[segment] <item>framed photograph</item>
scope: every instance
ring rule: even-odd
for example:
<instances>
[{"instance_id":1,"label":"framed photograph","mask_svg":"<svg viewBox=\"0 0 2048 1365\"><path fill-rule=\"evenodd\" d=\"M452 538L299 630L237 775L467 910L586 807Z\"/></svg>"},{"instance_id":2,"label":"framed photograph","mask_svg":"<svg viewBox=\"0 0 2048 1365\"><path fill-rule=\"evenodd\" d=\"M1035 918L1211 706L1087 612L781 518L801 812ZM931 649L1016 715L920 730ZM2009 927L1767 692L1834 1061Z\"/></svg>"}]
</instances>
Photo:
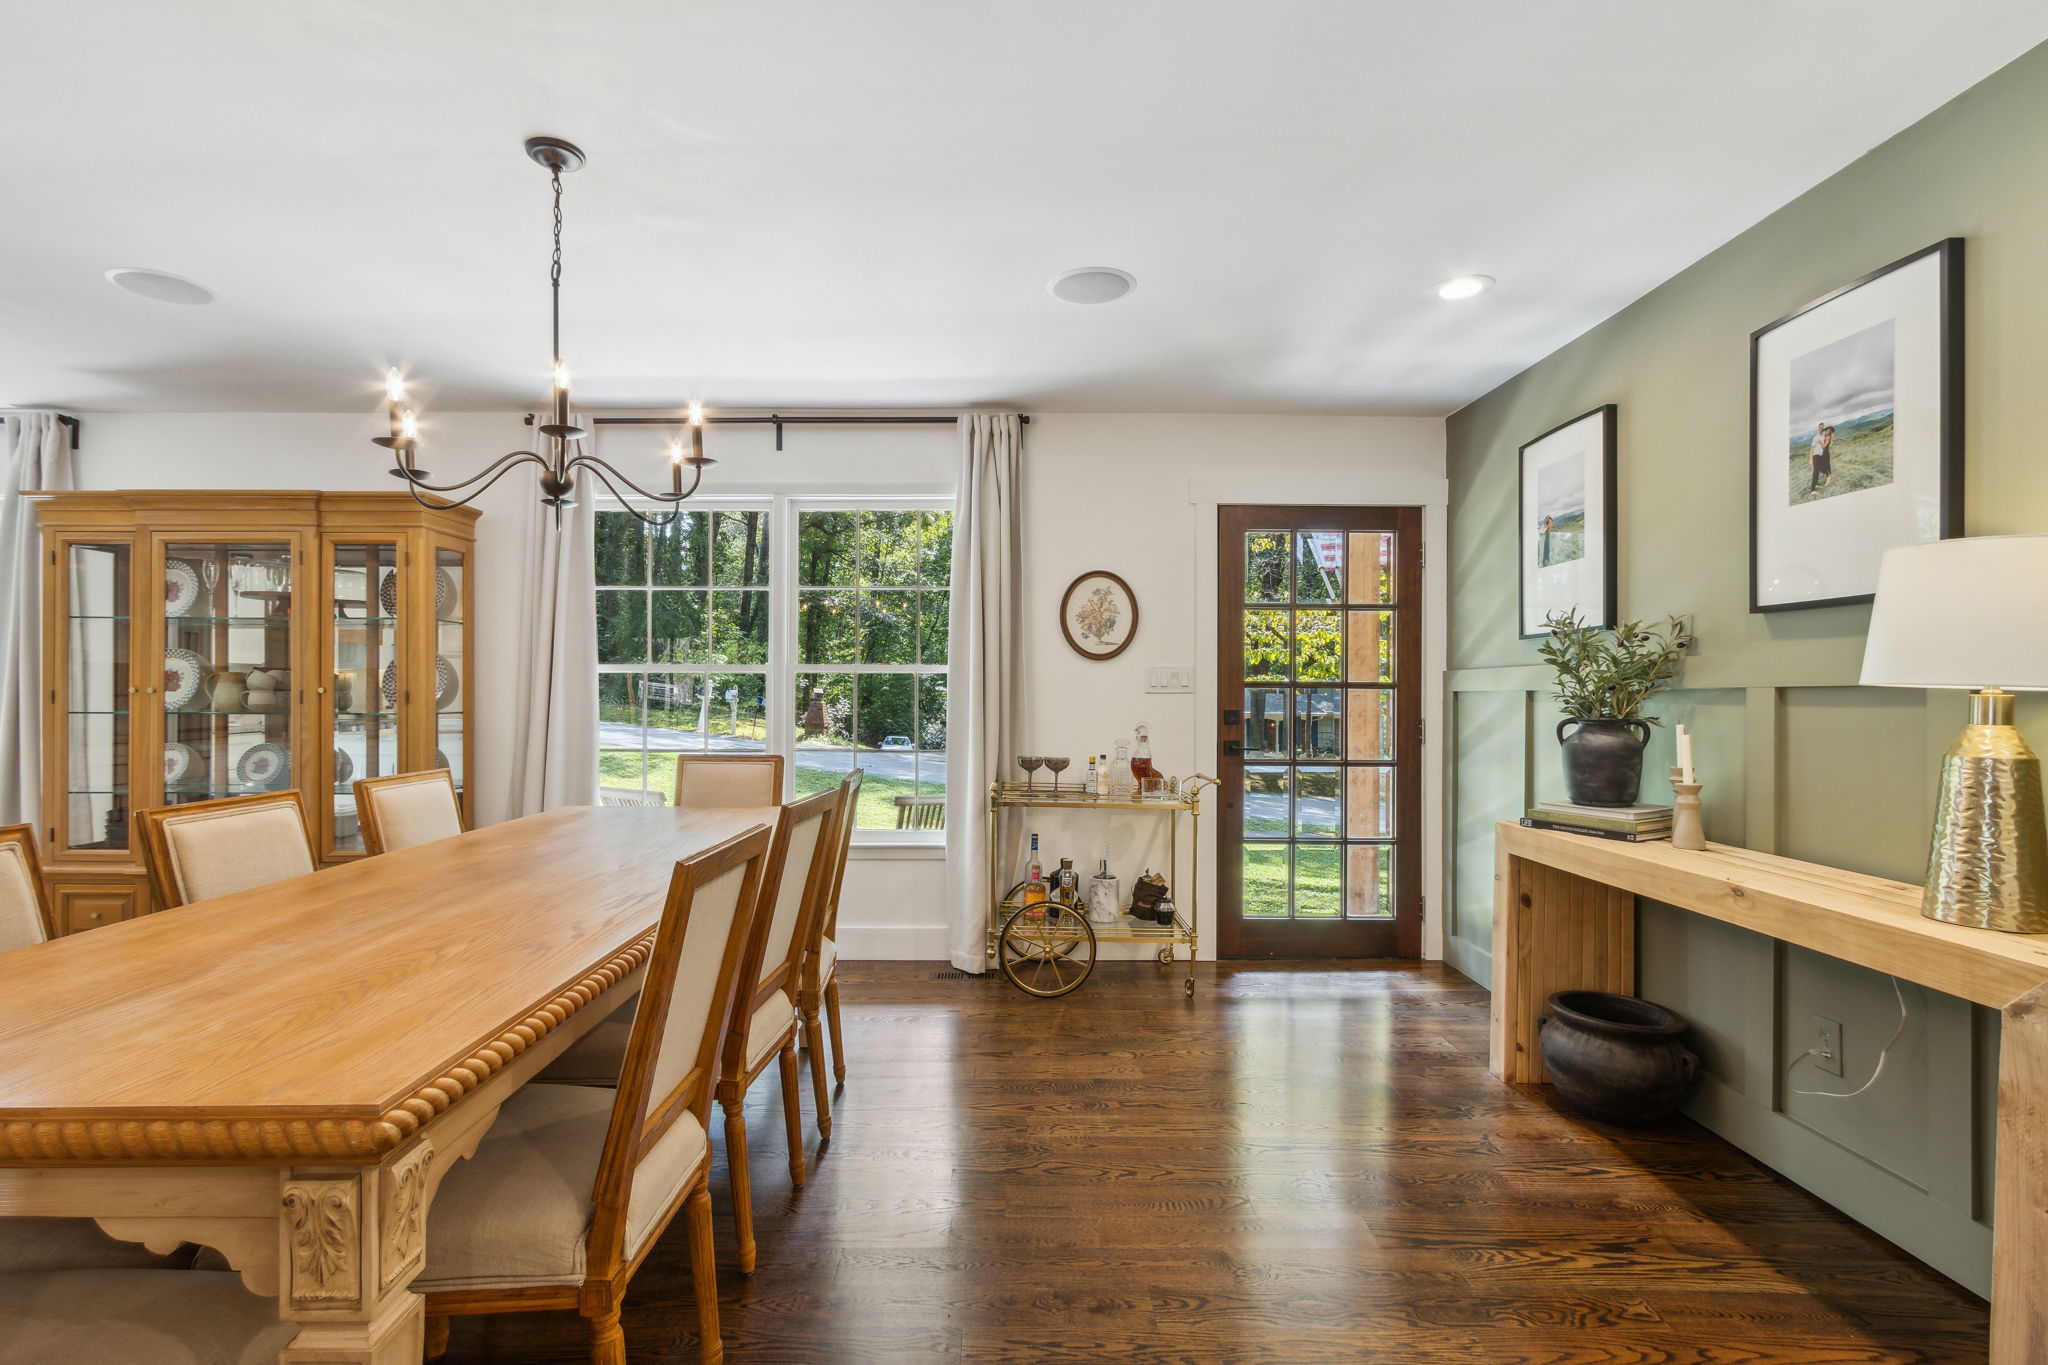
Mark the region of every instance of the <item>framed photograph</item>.
<instances>
[{"instance_id":1,"label":"framed photograph","mask_svg":"<svg viewBox=\"0 0 2048 1365\"><path fill-rule=\"evenodd\" d=\"M1751 335L1751 612L1765 612L1871 602L1882 554L1891 547L1953 537L1962 532L1962 363L1961 300L1962 240L1948 239L1884 267L1756 331Z\"/></svg>"},{"instance_id":2,"label":"framed photograph","mask_svg":"<svg viewBox=\"0 0 2048 1365\"><path fill-rule=\"evenodd\" d=\"M1582 620L1599 627L1612 627L1616 615L1615 544L1616 404L1607 404L1561 424L1519 448L1520 637L1527 639L1547 634L1546 620L1552 613L1576 610Z\"/></svg>"},{"instance_id":3,"label":"framed photograph","mask_svg":"<svg viewBox=\"0 0 2048 1365\"><path fill-rule=\"evenodd\" d=\"M1082 574L1065 590L1060 607L1060 625L1068 645L1085 658L1100 661L1114 658L1127 648L1135 637L1139 620L1137 599L1122 577L1103 569Z\"/></svg>"}]
</instances>

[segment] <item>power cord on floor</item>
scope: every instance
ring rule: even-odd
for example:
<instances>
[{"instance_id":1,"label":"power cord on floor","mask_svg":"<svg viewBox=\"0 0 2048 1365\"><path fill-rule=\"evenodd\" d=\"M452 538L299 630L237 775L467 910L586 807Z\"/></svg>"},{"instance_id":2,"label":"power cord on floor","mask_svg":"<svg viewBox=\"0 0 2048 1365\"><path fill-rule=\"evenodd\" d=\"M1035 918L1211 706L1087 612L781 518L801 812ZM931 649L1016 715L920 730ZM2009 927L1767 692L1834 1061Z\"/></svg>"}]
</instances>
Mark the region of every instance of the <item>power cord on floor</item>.
<instances>
[{"instance_id":1,"label":"power cord on floor","mask_svg":"<svg viewBox=\"0 0 2048 1365\"><path fill-rule=\"evenodd\" d=\"M1847 1092L1802 1089L1790 1087L1792 1094L1833 1098L1853 1098L1861 1095L1875 1085L1883 1073L1891 1050L1903 1035L1908 1021L1909 1012L1900 982L1896 977L1890 977L1900 1010L1899 1022L1893 1034L1883 1047L1875 1068L1869 1080L1855 1090ZM1816 1047L1807 1049L1792 1061L1787 1068L1788 1075L1809 1057L1830 1057L1826 1049Z\"/></svg>"}]
</instances>

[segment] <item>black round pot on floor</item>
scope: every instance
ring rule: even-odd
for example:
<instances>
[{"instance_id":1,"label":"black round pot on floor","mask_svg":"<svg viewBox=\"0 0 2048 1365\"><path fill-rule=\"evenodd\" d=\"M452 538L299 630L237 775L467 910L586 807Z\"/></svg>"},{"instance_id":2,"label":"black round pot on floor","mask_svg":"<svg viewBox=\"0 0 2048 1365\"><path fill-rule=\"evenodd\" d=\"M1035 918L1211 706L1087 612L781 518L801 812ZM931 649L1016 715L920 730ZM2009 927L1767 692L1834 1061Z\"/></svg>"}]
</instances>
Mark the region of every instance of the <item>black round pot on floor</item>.
<instances>
[{"instance_id":1,"label":"black round pot on floor","mask_svg":"<svg viewBox=\"0 0 2048 1365\"><path fill-rule=\"evenodd\" d=\"M1541 1023L1540 1046L1546 1068L1560 1096L1576 1111L1595 1119L1626 1126L1652 1125L1674 1114L1698 1078L1699 1058L1680 1040L1688 1025L1684 1018L1665 1007L1633 997L1590 991L1565 991L1547 997L1548 1016Z\"/></svg>"},{"instance_id":2,"label":"black round pot on floor","mask_svg":"<svg viewBox=\"0 0 2048 1365\"><path fill-rule=\"evenodd\" d=\"M1598 806L1628 806L1636 803L1640 789L1643 751L1651 734L1647 723L1638 719L1588 718L1571 717L1560 721L1557 728L1568 796L1576 804ZM1569 725L1579 727L1569 735L1564 732Z\"/></svg>"}]
</instances>

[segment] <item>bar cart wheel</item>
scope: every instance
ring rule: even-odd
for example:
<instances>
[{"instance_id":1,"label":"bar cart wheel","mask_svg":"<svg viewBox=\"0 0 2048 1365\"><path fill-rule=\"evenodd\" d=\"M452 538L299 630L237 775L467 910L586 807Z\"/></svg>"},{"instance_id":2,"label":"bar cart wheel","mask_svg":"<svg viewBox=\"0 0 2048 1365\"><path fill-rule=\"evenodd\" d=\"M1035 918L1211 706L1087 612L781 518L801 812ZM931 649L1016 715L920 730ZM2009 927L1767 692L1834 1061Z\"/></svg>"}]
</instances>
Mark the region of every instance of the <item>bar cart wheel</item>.
<instances>
[{"instance_id":1,"label":"bar cart wheel","mask_svg":"<svg viewBox=\"0 0 2048 1365\"><path fill-rule=\"evenodd\" d=\"M1174 960L1175 954L1172 945L1160 947L1157 953L1157 960L1162 965L1171 965Z\"/></svg>"},{"instance_id":2,"label":"bar cart wheel","mask_svg":"<svg viewBox=\"0 0 2048 1365\"><path fill-rule=\"evenodd\" d=\"M1096 935L1082 912L1054 903L1038 903L1019 907L1009 916L999 935L997 957L1002 974L1017 988L1035 997L1050 998L1067 994L1081 986L1091 974L1096 960Z\"/></svg>"}]
</instances>

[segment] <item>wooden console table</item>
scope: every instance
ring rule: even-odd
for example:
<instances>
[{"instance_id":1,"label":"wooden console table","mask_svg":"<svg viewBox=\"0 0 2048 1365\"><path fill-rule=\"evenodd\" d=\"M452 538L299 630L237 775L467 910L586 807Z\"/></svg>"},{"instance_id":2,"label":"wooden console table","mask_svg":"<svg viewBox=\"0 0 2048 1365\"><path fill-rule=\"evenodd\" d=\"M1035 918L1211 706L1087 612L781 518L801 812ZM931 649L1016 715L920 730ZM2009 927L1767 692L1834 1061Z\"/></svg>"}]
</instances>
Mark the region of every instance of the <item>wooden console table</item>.
<instances>
[{"instance_id":1,"label":"wooden console table","mask_svg":"<svg viewBox=\"0 0 2048 1365\"><path fill-rule=\"evenodd\" d=\"M2048 1300L2037 1291L2048 1270L2048 936L2022 936L1951 926L1921 916L1919 887L1726 846L1688 853L1663 842L1637 844L1544 831L1502 821L1497 827L1490 1070L1505 1081L1532 1084L1546 1080L1536 1030L1548 994L1572 988L1634 993L1634 897L1642 896L1999 1010L2003 1016L1998 1107L1991 1357L1992 1365L2035 1365L2048 1360Z\"/></svg>"}]
</instances>

